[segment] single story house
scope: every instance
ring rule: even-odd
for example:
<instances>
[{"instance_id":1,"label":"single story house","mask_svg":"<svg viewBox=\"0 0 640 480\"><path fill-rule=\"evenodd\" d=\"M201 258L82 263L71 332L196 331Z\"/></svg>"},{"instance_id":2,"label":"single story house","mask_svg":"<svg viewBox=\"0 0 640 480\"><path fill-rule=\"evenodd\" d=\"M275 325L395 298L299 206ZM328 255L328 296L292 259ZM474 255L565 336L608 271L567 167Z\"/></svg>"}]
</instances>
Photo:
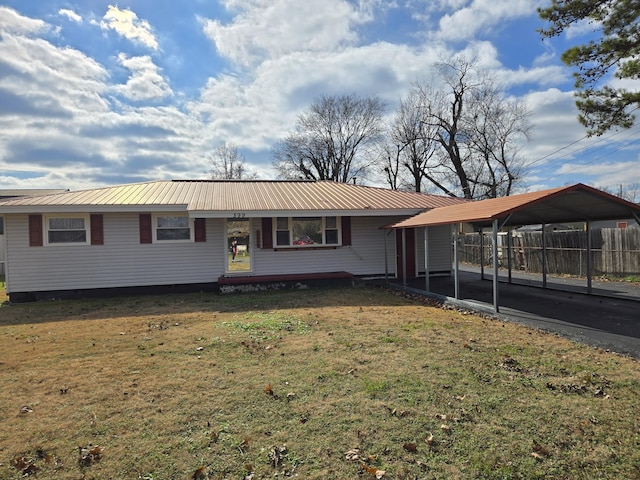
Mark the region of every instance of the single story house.
<instances>
[{"instance_id":1,"label":"single story house","mask_svg":"<svg viewBox=\"0 0 640 480\"><path fill-rule=\"evenodd\" d=\"M425 274L424 265L429 265L429 273L450 273L452 267L451 226L429 227L429 259L425 262L425 250L419 248L425 229L391 231L380 228L427 210L462 203L462 199L326 181L256 181L178 180L149 182L39 196L0 200L0 215L4 220L6 267L6 288L11 301L24 301L73 295L92 295L115 290L175 288L221 289L250 284L255 287L272 282L293 282L388 275L413 277Z\"/></svg>"}]
</instances>

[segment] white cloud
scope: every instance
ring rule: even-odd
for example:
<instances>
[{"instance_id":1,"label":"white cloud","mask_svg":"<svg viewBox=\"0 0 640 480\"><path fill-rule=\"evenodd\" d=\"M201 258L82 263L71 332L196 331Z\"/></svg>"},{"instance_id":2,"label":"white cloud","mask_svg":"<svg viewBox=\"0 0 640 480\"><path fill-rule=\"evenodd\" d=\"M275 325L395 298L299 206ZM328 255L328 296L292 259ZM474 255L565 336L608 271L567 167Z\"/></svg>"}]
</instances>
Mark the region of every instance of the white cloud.
<instances>
[{"instance_id":1,"label":"white cloud","mask_svg":"<svg viewBox=\"0 0 640 480\"><path fill-rule=\"evenodd\" d=\"M459 9L461 2L455 1L450 4L457 9L452 13L442 16L439 23L438 38L450 40L468 40L474 38L477 33L486 31L502 24L507 20L531 15L535 10L536 6L540 4L540 0L513 0L507 1L485 0L474 0L467 6Z\"/></svg>"},{"instance_id":2,"label":"white cloud","mask_svg":"<svg viewBox=\"0 0 640 480\"><path fill-rule=\"evenodd\" d=\"M132 41L141 43L154 50L158 50L158 43L152 31L150 24L145 20L138 19L136 13L129 9L122 10L116 6L110 5L100 24L101 28L105 30L112 29L120 35Z\"/></svg>"},{"instance_id":3,"label":"white cloud","mask_svg":"<svg viewBox=\"0 0 640 480\"><path fill-rule=\"evenodd\" d=\"M68 9L60 9L57 14L67 17L68 19L78 23L82 23L82 17L76 13L72 10Z\"/></svg>"},{"instance_id":4,"label":"white cloud","mask_svg":"<svg viewBox=\"0 0 640 480\"><path fill-rule=\"evenodd\" d=\"M632 160L626 161L607 161L606 159L591 164L578 162L572 163L564 163L556 172L557 175L574 176L579 174L588 176L594 179L590 183L597 186L612 188L640 183L640 170L637 168L639 159L637 157Z\"/></svg>"},{"instance_id":5,"label":"white cloud","mask_svg":"<svg viewBox=\"0 0 640 480\"><path fill-rule=\"evenodd\" d=\"M359 21L358 13L347 2L338 0L309 0L302 2L298 0L252 0L241 2L227 2L227 7L236 9L240 11L231 24L225 25L216 20L202 19L203 29L208 38L212 40L220 54L239 64L248 65L266 58L275 58L295 52L317 52L337 50L356 41L357 36L351 27L353 23Z\"/></svg>"},{"instance_id":6,"label":"white cloud","mask_svg":"<svg viewBox=\"0 0 640 480\"><path fill-rule=\"evenodd\" d=\"M148 56L129 57L125 54L121 53L118 58L121 64L131 71L131 76L125 85L121 85L114 87L115 91L132 100L138 101L153 100L159 100L171 95L172 92L165 78L161 75L158 67L153 63L152 59Z\"/></svg>"},{"instance_id":7,"label":"white cloud","mask_svg":"<svg viewBox=\"0 0 640 480\"><path fill-rule=\"evenodd\" d=\"M20 15L14 10L4 6L0 6L0 32L4 34L20 34L24 35L40 33L47 30L51 27L43 21L38 19L34 19Z\"/></svg>"}]
</instances>

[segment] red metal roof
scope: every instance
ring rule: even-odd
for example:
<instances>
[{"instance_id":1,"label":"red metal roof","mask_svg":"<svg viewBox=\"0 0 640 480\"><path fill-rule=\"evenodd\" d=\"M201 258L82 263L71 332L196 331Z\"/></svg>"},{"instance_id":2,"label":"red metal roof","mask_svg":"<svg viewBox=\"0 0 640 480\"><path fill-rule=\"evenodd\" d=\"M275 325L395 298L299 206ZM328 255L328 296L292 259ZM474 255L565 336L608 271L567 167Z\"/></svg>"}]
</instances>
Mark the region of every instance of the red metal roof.
<instances>
[{"instance_id":1,"label":"red metal roof","mask_svg":"<svg viewBox=\"0 0 640 480\"><path fill-rule=\"evenodd\" d=\"M571 222L631 218L635 215L640 217L640 206L604 192L582 184L534 192L443 207L427 211L388 227L393 228L405 228L460 223L471 223L478 227L489 227L496 218L502 226L508 226L564 222Z\"/></svg>"}]
</instances>

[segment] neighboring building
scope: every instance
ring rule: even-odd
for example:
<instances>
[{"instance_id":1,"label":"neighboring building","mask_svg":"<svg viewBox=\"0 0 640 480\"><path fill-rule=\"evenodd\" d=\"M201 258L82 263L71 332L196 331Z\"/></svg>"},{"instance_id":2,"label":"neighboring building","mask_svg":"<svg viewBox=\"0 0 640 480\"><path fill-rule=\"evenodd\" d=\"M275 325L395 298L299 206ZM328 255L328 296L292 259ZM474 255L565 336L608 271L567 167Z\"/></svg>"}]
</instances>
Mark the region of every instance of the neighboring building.
<instances>
[{"instance_id":1,"label":"neighboring building","mask_svg":"<svg viewBox=\"0 0 640 480\"><path fill-rule=\"evenodd\" d=\"M305 282L322 279L403 274L404 268L408 277L424 274L424 250L416 247L424 236L424 229L391 232L380 228L429 209L465 202L460 199L324 181L157 181L33 197L23 197L0 201L0 213L4 218L7 261L7 291L12 301L47 298L99 289L174 287L217 289L240 283L258 285L283 281ZM429 272L450 272L452 264L450 226L438 226L429 228Z\"/></svg>"},{"instance_id":2,"label":"neighboring building","mask_svg":"<svg viewBox=\"0 0 640 480\"><path fill-rule=\"evenodd\" d=\"M27 196L43 195L63 192L67 190L57 189L13 189L9 190L5 189L0 189L0 200L11 198ZM0 214L0 275L5 275L5 252L4 229L4 219Z\"/></svg>"}]
</instances>

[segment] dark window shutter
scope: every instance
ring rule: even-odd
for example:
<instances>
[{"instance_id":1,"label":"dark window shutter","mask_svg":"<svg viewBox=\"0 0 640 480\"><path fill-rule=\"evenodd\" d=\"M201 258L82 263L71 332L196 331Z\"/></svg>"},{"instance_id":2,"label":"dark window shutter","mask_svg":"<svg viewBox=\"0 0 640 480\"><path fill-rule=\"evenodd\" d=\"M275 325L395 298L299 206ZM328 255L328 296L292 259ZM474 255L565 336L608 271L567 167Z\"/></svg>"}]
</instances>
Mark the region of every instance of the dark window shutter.
<instances>
[{"instance_id":1,"label":"dark window shutter","mask_svg":"<svg viewBox=\"0 0 640 480\"><path fill-rule=\"evenodd\" d=\"M195 242L206 242L206 220L203 218L196 218L194 222L194 238Z\"/></svg>"},{"instance_id":2,"label":"dark window shutter","mask_svg":"<svg viewBox=\"0 0 640 480\"><path fill-rule=\"evenodd\" d=\"M344 215L341 219L342 241L342 246L349 246L352 244L351 225L351 217L346 217Z\"/></svg>"},{"instance_id":3,"label":"dark window shutter","mask_svg":"<svg viewBox=\"0 0 640 480\"><path fill-rule=\"evenodd\" d=\"M43 246L43 232L42 215L29 215L29 246Z\"/></svg>"},{"instance_id":4,"label":"dark window shutter","mask_svg":"<svg viewBox=\"0 0 640 480\"><path fill-rule=\"evenodd\" d=\"M91 214L90 219L91 245L103 245L104 243L103 216L104 215L98 214Z\"/></svg>"},{"instance_id":5,"label":"dark window shutter","mask_svg":"<svg viewBox=\"0 0 640 480\"><path fill-rule=\"evenodd\" d=\"M153 243L152 236L152 221L151 214L139 214L140 239L140 244L146 244Z\"/></svg>"},{"instance_id":6,"label":"dark window shutter","mask_svg":"<svg viewBox=\"0 0 640 480\"><path fill-rule=\"evenodd\" d=\"M273 248L272 220L269 216L268 218L262 218L262 248L269 249Z\"/></svg>"}]
</instances>

